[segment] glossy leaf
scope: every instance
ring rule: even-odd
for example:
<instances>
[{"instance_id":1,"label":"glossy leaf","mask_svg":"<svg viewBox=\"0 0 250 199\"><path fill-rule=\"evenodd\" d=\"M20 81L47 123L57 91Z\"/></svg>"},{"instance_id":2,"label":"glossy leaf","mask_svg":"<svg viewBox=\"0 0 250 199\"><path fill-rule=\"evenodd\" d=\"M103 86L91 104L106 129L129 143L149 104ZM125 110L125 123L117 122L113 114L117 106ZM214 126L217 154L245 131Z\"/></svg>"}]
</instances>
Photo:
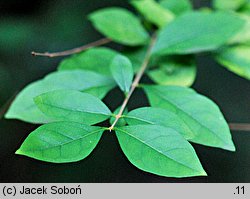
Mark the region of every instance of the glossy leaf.
<instances>
[{"instance_id":1,"label":"glossy leaf","mask_svg":"<svg viewBox=\"0 0 250 199\"><path fill-rule=\"evenodd\" d=\"M93 48L83 52L79 54L74 55L69 58L64 59L60 64L58 70L77 70L81 69L84 70L88 70L105 75L110 76L110 72L109 67L113 59L118 53L115 51L108 48L100 47L96 48Z\"/></svg>"},{"instance_id":2,"label":"glossy leaf","mask_svg":"<svg viewBox=\"0 0 250 199\"><path fill-rule=\"evenodd\" d=\"M220 110L216 104L207 98L203 96L198 94L193 90L188 88L173 86L145 86L144 88L149 98L151 106L160 108L164 108L175 113L184 121L195 136L195 137L189 140L196 143L213 147L216 147L232 151L235 151L235 149L230 132L229 128Z\"/></svg>"},{"instance_id":3,"label":"glossy leaf","mask_svg":"<svg viewBox=\"0 0 250 199\"><path fill-rule=\"evenodd\" d=\"M128 58L124 56L120 55L117 55L113 60L110 66L111 73L113 77L122 91L123 91L126 93L128 93L132 84L133 78L134 72L133 74L133 69L132 64Z\"/></svg>"},{"instance_id":4,"label":"glossy leaf","mask_svg":"<svg viewBox=\"0 0 250 199\"><path fill-rule=\"evenodd\" d=\"M57 121L70 121L82 123L90 125L98 123L107 119L111 116L111 113L107 106L103 102L97 98L89 94L77 91L71 90L58 90L56 91L52 91L38 96L34 98L35 103L44 114L52 118Z\"/></svg>"},{"instance_id":5,"label":"glossy leaf","mask_svg":"<svg viewBox=\"0 0 250 199\"><path fill-rule=\"evenodd\" d=\"M31 133L26 139L22 145L17 151L16 154L23 155L39 160L56 163L62 163L73 162L81 160L87 157L93 150L96 146L100 139L104 130L99 127L87 126L82 124L69 122L57 122L43 125Z\"/></svg>"},{"instance_id":6,"label":"glossy leaf","mask_svg":"<svg viewBox=\"0 0 250 199\"><path fill-rule=\"evenodd\" d=\"M174 19L174 14L170 11L164 8L154 0L133 0L131 3L146 19L159 27L163 27Z\"/></svg>"},{"instance_id":7,"label":"glossy leaf","mask_svg":"<svg viewBox=\"0 0 250 199\"><path fill-rule=\"evenodd\" d=\"M162 85L169 85L186 86L190 86L194 83L196 76L196 67L194 62L192 58L188 56L188 57L179 56L175 58L167 57L165 59L161 60L159 64L159 68L151 70L148 73L149 77L156 83Z\"/></svg>"},{"instance_id":8,"label":"glossy leaf","mask_svg":"<svg viewBox=\"0 0 250 199\"><path fill-rule=\"evenodd\" d=\"M137 109L133 110L127 114L124 114L124 117L128 124L131 125L148 124L159 125L171 128L182 135L185 139L190 139L194 137L194 135L187 125L178 117L178 115L172 112L165 109L149 107L144 107Z\"/></svg>"},{"instance_id":9,"label":"glossy leaf","mask_svg":"<svg viewBox=\"0 0 250 199\"><path fill-rule=\"evenodd\" d=\"M171 11L176 15L180 15L184 13L192 10L192 5L190 1L191 0L176 0L178 1L174 0L160 0L160 2L159 2L161 6Z\"/></svg>"},{"instance_id":10,"label":"glossy leaf","mask_svg":"<svg viewBox=\"0 0 250 199\"><path fill-rule=\"evenodd\" d=\"M111 78L89 71L77 70L73 71L65 71L55 72L50 74L43 79L30 84L27 86L18 94L5 116L5 118L10 119L20 119L20 120L32 123L47 123L53 121L52 119L46 116L38 109L33 100L33 98L43 93L60 89L70 89L74 90L85 91L95 95L100 98L103 98L110 89L114 87L115 83Z\"/></svg>"},{"instance_id":11,"label":"glossy leaf","mask_svg":"<svg viewBox=\"0 0 250 199\"><path fill-rule=\"evenodd\" d=\"M217 9L224 10L236 10L243 6L246 2L246 0L213 0L213 7Z\"/></svg>"},{"instance_id":12,"label":"glossy leaf","mask_svg":"<svg viewBox=\"0 0 250 199\"><path fill-rule=\"evenodd\" d=\"M211 13L201 12L189 12L177 18L167 26L159 33L157 41L153 50L153 53L157 55L174 54L186 54L195 53L214 50L226 43L231 38L244 26L244 21L236 15L232 13L215 12Z\"/></svg>"},{"instance_id":13,"label":"glossy leaf","mask_svg":"<svg viewBox=\"0 0 250 199\"><path fill-rule=\"evenodd\" d=\"M240 76L241 76L249 80L250 80L250 47L248 46L237 46L233 47L229 47L221 50L216 56L217 61L223 66Z\"/></svg>"},{"instance_id":14,"label":"glossy leaf","mask_svg":"<svg viewBox=\"0 0 250 199\"><path fill-rule=\"evenodd\" d=\"M96 29L109 38L119 43L132 46L140 45L144 44L148 41L149 37L148 33L146 31L141 24L138 18L135 16L129 11L125 9L116 7L112 7L114 8L107 8L99 10L93 13L89 16L89 18L93 24Z\"/></svg>"},{"instance_id":15,"label":"glossy leaf","mask_svg":"<svg viewBox=\"0 0 250 199\"><path fill-rule=\"evenodd\" d=\"M176 177L203 176L207 174L203 169L195 152L191 145L179 134L173 129L155 125L136 125L134 126L128 126L124 127L116 128L116 133L121 147L124 153L127 157L130 162L141 170L162 176L172 177Z\"/></svg>"}]
</instances>

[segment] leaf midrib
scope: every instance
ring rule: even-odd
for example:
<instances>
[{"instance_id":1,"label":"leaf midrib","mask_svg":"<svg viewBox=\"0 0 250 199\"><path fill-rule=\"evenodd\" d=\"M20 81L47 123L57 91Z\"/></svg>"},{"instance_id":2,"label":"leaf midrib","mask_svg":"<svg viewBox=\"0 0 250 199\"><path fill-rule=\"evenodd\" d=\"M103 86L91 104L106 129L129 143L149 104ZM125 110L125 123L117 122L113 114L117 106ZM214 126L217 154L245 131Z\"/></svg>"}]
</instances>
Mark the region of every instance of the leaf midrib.
<instances>
[{"instance_id":1,"label":"leaf midrib","mask_svg":"<svg viewBox=\"0 0 250 199\"><path fill-rule=\"evenodd\" d=\"M85 111L81 111L76 109L72 109L72 112L84 113L97 114L107 116L112 116L112 115L110 112L109 114L101 112L97 112ZM68 109L54 105L49 104L44 102L42 102L42 104L48 106L52 108L55 108L67 111L67 112L71 112L70 109Z\"/></svg>"},{"instance_id":2,"label":"leaf midrib","mask_svg":"<svg viewBox=\"0 0 250 199\"><path fill-rule=\"evenodd\" d=\"M124 115L123 117L125 118L132 119L140 121L145 122L149 124L157 124L155 123L144 119L134 116Z\"/></svg>"},{"instance_id":3,"label":"leaf midrib","mask_svg":"<svg viewBox=\"0 0 250 199\"><path fill-rule=\"evenodd\" d=\"M153 89L150 90L153 91L153 92L164 100L166 101L175 107L177 107L175 108L187 115L191 118L197 123L206 129L211 132L221 141L225 144L228 145L228 143L227 143L219 136L212 130L211 130L202 123L198 121L198 120L188 113L184 112L180 107L169 100L167 99L158 92L157 92ZM190 128L188 124L187 126ZM186 123L183 119L182 120Z\"/></svg>"},{"instance_id":4,"label":"leaf midrib","mask_svg":"<svg viewBox=\"0 0 250 199\"><path fill-rule=\"evenodd\" d=\"M185 165L185 164L180 162L175 159L174 159L171 157L170 157L167 155L156 149L152 146L148 144L142 140L134 136L128 132L119 128L118 127L118 131L120 131L126 134L140 142L144 144L153 150L154 150L160 154L161 155L168 158L169 159L173 161L178 163L179 164L183 166L199 173L200 171L197 170L193 168L188 166L189 165ZM172 135L167 135L170 136ZM177 147L176 149L178 149Z\"/></svg>"},{"instance_id":5,"label":"leaf midrib","mask_svg":"<svg viewBox=\"0 0 250 199\"><path fill-rule=\"evenodd\" d=\"M39 150L40 149L36 149L28 150L29 151L44 151L46 150L55 148L67 145L73 142L76 142L80 140L85 138L86 137L90 136L98 132L103 130L104 129L101 129L94 131L83 136L79 138L73 140L73 139L70 141L63 143L64 144L55 145L51 147L47 147ZM48 130L51 132L57 133L57 134L61 135L65 136L64 135L58 132L53 130Z\"/></svg>"}]
</instances>

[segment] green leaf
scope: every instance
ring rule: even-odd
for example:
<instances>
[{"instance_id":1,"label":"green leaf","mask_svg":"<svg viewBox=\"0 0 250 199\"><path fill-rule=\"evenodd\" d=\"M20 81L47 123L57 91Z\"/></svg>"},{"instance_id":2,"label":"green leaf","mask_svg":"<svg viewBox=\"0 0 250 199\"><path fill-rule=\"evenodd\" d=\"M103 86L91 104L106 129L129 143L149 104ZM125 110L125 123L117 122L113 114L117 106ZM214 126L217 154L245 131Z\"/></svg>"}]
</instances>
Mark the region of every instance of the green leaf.
<instances>
[{"instance_id":1,"label":"green leaf","mask_svg":"<svg viewBox=\"0 0 250 199\"><path fill-rule=\"evenodd\" d=\"M109 67L113 59L118 53L108 48L100 47L96 48L93 48L78 54L74 55L69 58L64 59L60 64L58 70L77 70L79 69L88 70L105 75L110 76L111 73Z\"/></svg>"},{"instance_id":2,"label":"green leaf","mask_svg":"<svg viewBox=\"0 0 250 199\"><path fill-rule=\"evenodd\" d=\"M120 55L117 55L113 60L110 66L110 69L113 77L122 91L123 91L126 93L128 93L132 84L133 78L134 72L133 74L133 69L132 64L128 58L124 56Z\"/></svg>"},{"instance_id":3,"label":"green leaf","mask_svg":"<svg viewBox=\"0 0 250 199\"><path fill-rule=\"evenodd\" d=\"M116 124L117 127L125 126L127 123L123 115L118 121ZM112 125L114 122L116 118L115 116L118 114L121 108L121 106L119 107L115 110L113 115L110 119L110 124ZM123 114L127 114L128 112L127 108L126 107L123 113Z\"/></svg>"},{"instance_id":4,"label":"green leaf","mask_svg":"<svg viewBox=\"0 0 250 199\"><path fill-rule=\"evenodd\" d=\"M203 176L207 174L203 169L195 152L191 145L179 134L173 129L155 125L137 125L135 126L129 126L117 128L115 130L121 147L124 153L127 157L130 162L141 170L152 173L157 175L169 177L180 177L199 176Z\"/></svg>"},{"instance_id":5,"label":"green leaf","mask_svg":"<svg viewBox=\"0 0 250 199\"><path fill-rule=\"evenodd\" d=\"M245 25L244 26L235 36L230 39L228 43L231 44L243 44L243 45L250 42L250 16L241 14L239 16L241 19L245 21Z\"/></svg>"},{"instance_id":6,"label":"green leaf","mask_svg":"<svg viewBox=\"0 0 250 199\"><path fill-rule=\"evenodd\" d=\"M167 26L159 33L158 38L153 50L153 53L157 55L174 54L186 54L195 53L214 50L226 43L229 39L233 37L244 25L244 21L236 15L232 13L215 12L211 13L203 12L189 12L177 18Z\"/></svg>"},{"instance_id":7,"label":"green leaf","mask_svg":"<svg viewBox=\"0 0 250 199\"><path fill-rule=\"evenodd\" d=\"M182 134L183 138L190 139L194 137L194 135L187 125L178 117L178 115L165 109L149 107L144 107L142 108L136 109L123 116L129 125L148 124L160 125L163 126L171 128L178 132L178 133Z\"/></svg>"},{"instance_id":8,"label":"green leaf","mask_svg":"<svg viewBox=\"0 0 250 199\"><path fill-rule=\"evenodd\" d=\"M249 58L250 52L250 46L237 46L233 47L230 47L222 49L216 56L217 61L222 65L231 71L237 74L238 75L250 80L250 56Z\"/></svg>"},{"instance_id":9,"label":"green leaf","mask_svg":"<svg viewBox=\"0 0 250 199\"><path fill-rule=\"evenodd\" d=\"M133 66L134 73L137 73L140 69L143 63L143 61L145 58L147 51L149 47L147 44L146 46L134 48L129 47L125 48L122 54L129 58ZM155 68L159 61L159 57L155 57L151 56L148 65L147 69L154 68Z\"/></svg>"},{"instance_id":10,"label":"green leaf","mask_svg":"<svg viewBox=\"0 0 250 199\"><path fill-rule=\"evenodd\" d=\"M188 0L177 0L179 1L173 0L160 0L160 2L159 2L161 6L171 11L176 15L180 15L184 13L192 10L192 5L190 1Z\"/></svg>"},{"instance_id":11,"label":"green leaf","mask_svg":"<svg viewBox=\"0 0 250 199\"><path fill-rule=\"evenodd\" d=\"M62 163L73 162L81 160L87 157L91 153L98 143L101 137L104 130L99 127L87 126L82 124L69 122L60 122L54 123L46 124L40 127L31 133L26 139L20 148L16 152L16 154L23 155L39 160L49 162L58 163Z\"/></svg>"},{"instance_id":12,"label":"green leaf","mask_svg":"<svg viewBox=\"0 0 250 199\"><path fill-rule=\"evenodd\" d=\"M90 88L83 91L85 93L91 94L92 95L100 99L102 99L106 96L109 91L113 89L115 84L111 85L109 85L105 86L105 85L103 86Z\"/></svg>"},{"instance_id":13,"label":"green leaf","mask_svg":"<svg viewBox=\"0 0 250 199\"><path fill-rule=\"evenodd\" d=\"M177 114L186 124L195 136L195 137L188 140L196 143L212 147L216 147L232 151L235 151L235 149L230 132L229 128L220 110L216 104L207 98L201 95L197 94L194 90L187 88L183 87L171 86L143 86L146 92L150 102L151 106L160 108L164 108Z\"/></svg>"},{"instance_id":14,"label":"green leaf","mask_svg":"<svg viewBox=\"0 0 250 199\"><path fill-rule=\"evenodd\" d=\"M192 58L188 57L178 56L176 58L166 57L165 59L161 60L159 64L159 68L149 71L148 74L151 79L158 84L163 85L170 85L185 86L189 87L190 86L194 83L196 76L196 67L194 62Z\"/></svg>"},{"instance_id":15,"label":"green leaf","mask_svg":"<svg viewBox=\"0 0 250 199\"><path fill-rule=\"evenodd\" d=\"M90 125L98 123L103 121L107 119L111 116L111 113L107 106L99 99L89 94L73 90L58 90L42 94L34 98L35 103L44 114L52 118L57 121L69 121L82 123Z\"/></svg>"},{"instance_id":16,"label":"green leaf","mask_svg":"<svg viewBox=\"0 0 250 199\"><path fill-rule=\"evenodd\" d=\"M213 0L213 7L220 10L236 10L243 6L246 2L246 0Z\"/></svg>"},{"instance_id":17,"label":"green leaf","mask_svg":"<svg viewBox=\"0 0 250 199\"><path fill-rule=\"evenodd\" d=\"M163 27L174 19L174 14L170 11L164 8L154 0L133 0L131 3L146 19L159 27Z\"/></svg>"},{"instance_id":18,"label":"green leaf","mask_svg":"<svg viewBox=\"0 0 250 199\"><path fill-rule=\"evenodd\" d=\"M127 45L134 46L145 44L149 39L149 35L148 34L141 24L138 18L135 16L129 11L125 9L116 7L112 7L114 8L107 8L99 10L93 13L89 16L89 18L93 24L96 29L109 38L119 43Z\"/></svg>"},{"instance_id":19,"label":"green leaf","mask_svg":"<svg viewBox=\"0 0 250 199\"><path fill-rule=\"evenodd\" d=\"M7 113L6 112L5 118L10 119L20 119L20 120L32 123L47 123L53 121L52 119L44 115L36 106L33 100L33 98L43 93L55 90L62 89L69 89L90 92L88 93L95 94L98 98L103 98L108 91L114 86L115 82L110 78L90 71L76 70L74 71L66 71L54 72L50 74L43 79L30 84L23 89L16 97Z\"/></svg>"}]
</instances>

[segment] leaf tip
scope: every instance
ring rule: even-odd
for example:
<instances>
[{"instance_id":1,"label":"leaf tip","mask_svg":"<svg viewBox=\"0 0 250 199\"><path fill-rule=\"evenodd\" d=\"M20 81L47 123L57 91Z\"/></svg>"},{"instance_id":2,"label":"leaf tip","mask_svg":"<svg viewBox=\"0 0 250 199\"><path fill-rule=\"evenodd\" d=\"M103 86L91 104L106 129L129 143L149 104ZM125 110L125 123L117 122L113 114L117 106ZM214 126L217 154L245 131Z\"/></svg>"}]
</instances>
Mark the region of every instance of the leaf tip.
<instances>
[{"instance_id":1,"label":"leaf tip","mask_svg":"<svg viewBox=\"0 0 250 199\"><path fill-rule=\"evenodd\" d=\"M208 175L205 170L202 170L200 174L200 176L208 176Z\"/></svg>"},{"instance_id":2,"label":"leaf tip","mask_svg":"<svg viewBox=\"0 0 250 199\"><path fill-rule=\"evenodd\" d=\"M4 115L5 120L6 119L10 119L11 117L10 112L8 110Z\"/></svg>"},{"instance_id":3,"label":"leaf tip","mask_svg":"<svg viewBox=\"0 0 250 199\"><path fill-rule=\"evenodd\" d=\"M14 153L17 155L22 155L23 153L21 149L20 148Z\"/></svg>"},{"instance_id":4,"label":"leaf tip","mask_svg":"<svg viewBox=\"0 0 250 199\"><path fill-rule=\"evenodd\" d=\"M231 143L225 146L224 149L229 151L234 152L236 151L236 148L233 142L231 142Z\"/></svg>"},{"instance_id":5,"label":"leaf tip","mask_svg":"<svg viewBox=\"0 0 250 199\"><path fill-rule=\"evenodd\" d=\"M93 23L93 13L89 13L91 14L87 15L87 19L91 22Z\"/></svg>"},{"instance_id":6,"label":"leaf tip","mask_svg":"<svg viewBox=\"0 0 250 199\"><path fill-rule=\"evenodd\" d=\"M20 114L16 112L10 108L9 109L6 113L5 113L3 117L5 118L3 119L17 119L19 115Z\"/></svg>"}]
</instances>

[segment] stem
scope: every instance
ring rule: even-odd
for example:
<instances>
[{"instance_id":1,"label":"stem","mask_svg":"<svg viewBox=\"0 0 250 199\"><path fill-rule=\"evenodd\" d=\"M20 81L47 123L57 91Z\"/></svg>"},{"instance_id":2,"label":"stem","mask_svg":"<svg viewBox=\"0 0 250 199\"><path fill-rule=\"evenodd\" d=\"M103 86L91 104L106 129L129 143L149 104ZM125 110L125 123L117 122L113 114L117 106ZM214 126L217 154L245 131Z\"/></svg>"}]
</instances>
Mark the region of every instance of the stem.
<instances>
[{"instance_id":1,"label":"stem","mask_svg":"<svg viewBox=\"0 0 250 199\"><path fill-rule=\"evenodd\" d=\"M84 45L83 46L68 50L60 52L51 53L47 52L43 53L36 52L32 52L30 53L34 56L36 56L51 57L49 58L64 56L75 54L81 52L90 48L103 45L111 42L111 39L107 38L103 38L103 39L98 40L94 42Z\"/></svg>"},{"instance_id":2,"label":"stem","mask_svg":"<svg viewBox=\"0 0 250 199\"><path fill-rule=\"evenodd\" d=\"M140 69L135 78L130 89L130 90L127 95L122 104L121 108L119 112L116 116L116 118L112 125L109 128L110 132L112 131L119 120L121 118L124 111L128 103L128 102L134 91L138 85L147 67L150 60L151 54L152 49L156 41L156 35L154 34L151 39L151 41L149 47L147 51L144 59Z\"/></svg>"},{"instance_id":3,"label":"stem","mask_svg":"<svg viewBox=\"0 0 250 199\"><path fill-rule=\"evenodd\" d=\"M250 124L248 123L230 123L229 126L231 130L240 131L250 131Z\"/></svg>"}]
</instances>

